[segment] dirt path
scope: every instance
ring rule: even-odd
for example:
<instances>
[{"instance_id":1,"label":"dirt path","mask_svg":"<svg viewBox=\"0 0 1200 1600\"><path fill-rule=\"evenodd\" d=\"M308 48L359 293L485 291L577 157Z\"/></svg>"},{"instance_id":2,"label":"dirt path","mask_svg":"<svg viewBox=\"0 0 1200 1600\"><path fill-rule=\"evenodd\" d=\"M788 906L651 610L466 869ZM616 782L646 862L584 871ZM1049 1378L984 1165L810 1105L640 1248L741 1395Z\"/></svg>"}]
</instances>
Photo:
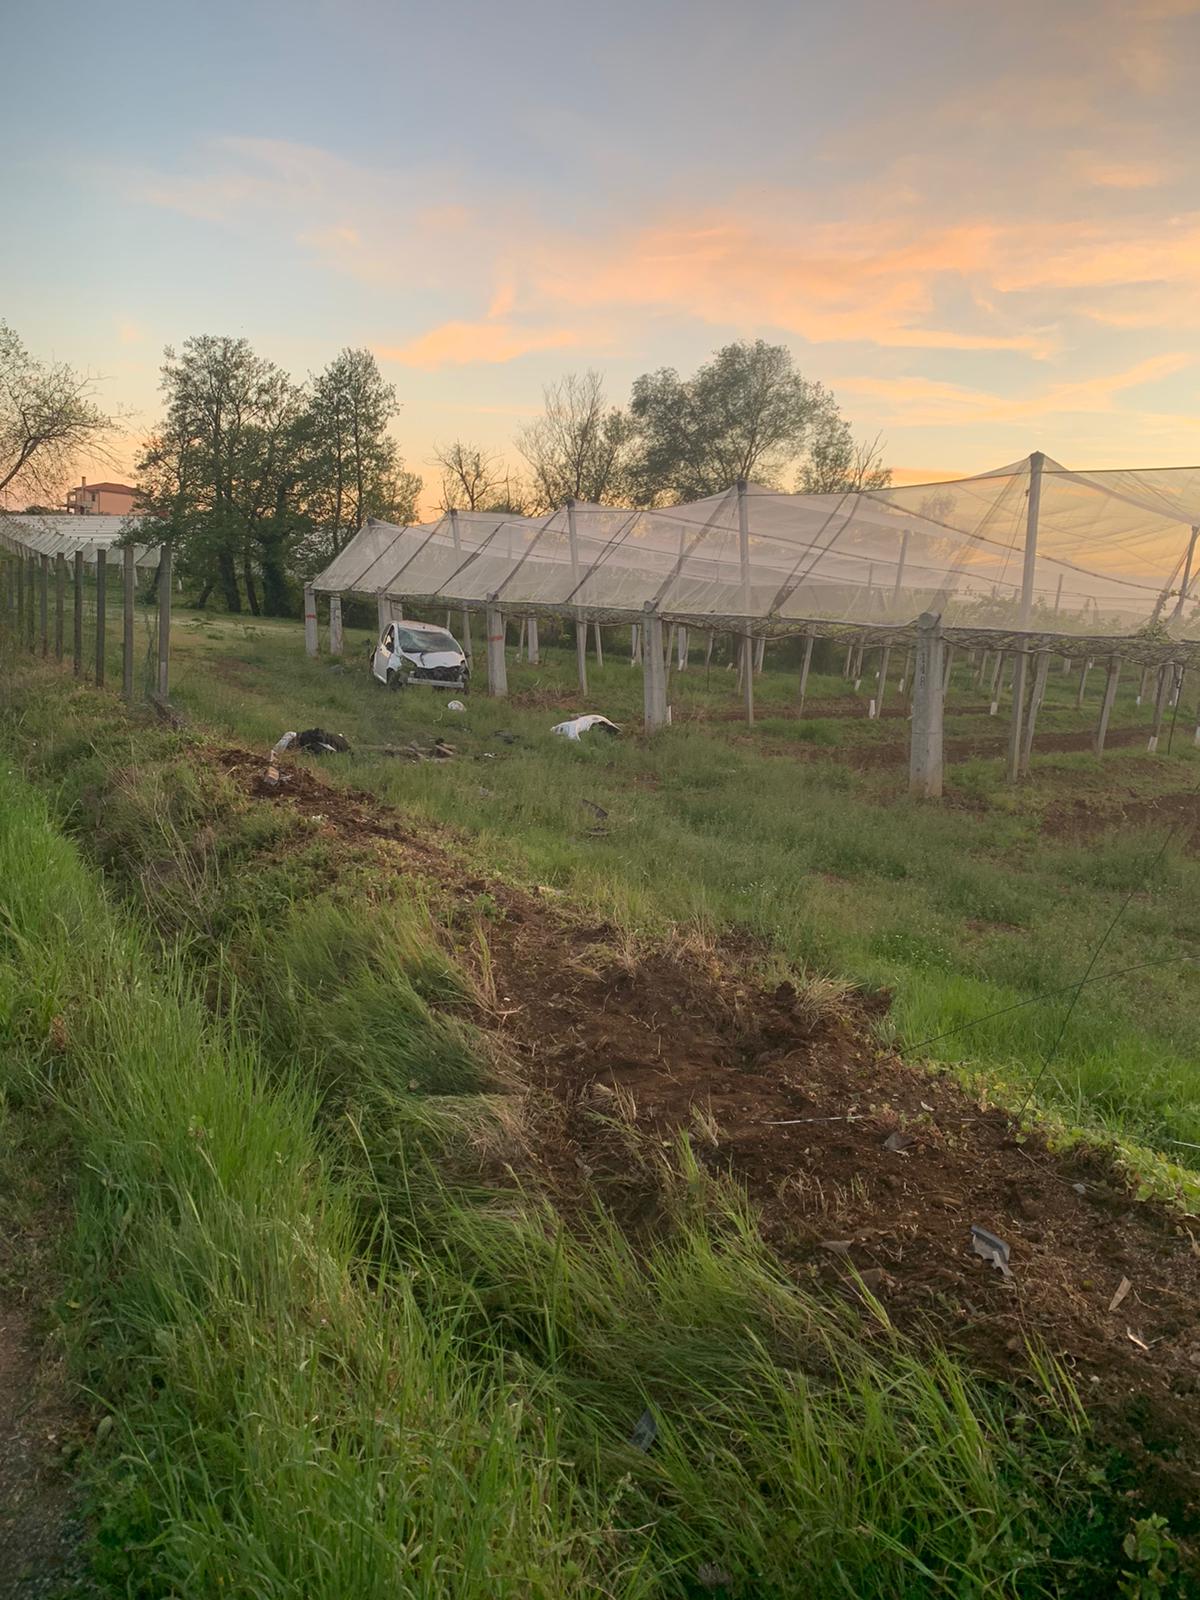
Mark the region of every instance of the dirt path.
<instances>
[{"instance_id":1,"label":"dirt path","mask_svg":"<svg viewBox=\"0 0 1200 1600\"><path fill-rule=\"evenodd\" d=\"M82 1527L77 1517L72 1483L63 1465L63 1449L71 1442L75 1426L60 1365L46 1360L35 1329L33 1313L13 1293L0 1291L0 1600L30 1600L88 1593L83 1575Z\"/></svg>"}]
</instances>

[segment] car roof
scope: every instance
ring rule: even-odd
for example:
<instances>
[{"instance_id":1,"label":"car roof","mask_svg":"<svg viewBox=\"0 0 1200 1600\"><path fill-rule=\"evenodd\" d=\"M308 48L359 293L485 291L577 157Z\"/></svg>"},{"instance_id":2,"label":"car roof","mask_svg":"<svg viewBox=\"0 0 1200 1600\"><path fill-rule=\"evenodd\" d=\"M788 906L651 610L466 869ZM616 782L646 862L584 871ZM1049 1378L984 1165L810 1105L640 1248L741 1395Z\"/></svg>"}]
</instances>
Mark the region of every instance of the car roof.
<instances>
[{"instance_id":1,"label":"car roof","mask_svg":"<svg viewBox=\"0 0 1200 1600\"><path fill-rule=\"evenodd\" d=\"M442 625L399 619L396 625L402 627L411 632L419 632L423 631L443 633L447 631Z\"/></svg>"}]
</instances>

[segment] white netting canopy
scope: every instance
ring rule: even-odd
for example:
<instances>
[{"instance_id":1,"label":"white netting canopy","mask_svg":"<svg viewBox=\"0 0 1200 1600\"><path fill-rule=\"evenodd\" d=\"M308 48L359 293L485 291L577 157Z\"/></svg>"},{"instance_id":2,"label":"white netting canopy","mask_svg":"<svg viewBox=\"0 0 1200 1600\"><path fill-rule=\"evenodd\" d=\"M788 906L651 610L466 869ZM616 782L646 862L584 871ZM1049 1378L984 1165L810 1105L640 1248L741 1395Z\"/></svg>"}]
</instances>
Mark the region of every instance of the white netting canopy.
<instances>
[{"instance_id":1,"label":"white netting canopy","mask_svg":"<svg viewBox=\"0 0 1200 1600\"><path fill-rule=\"evenodd\" d=\"M669 621L789 632L806 623L905 628L922 612L937 611L948 628L1016 630L1095 638L1127 636L1157 618L1181 638L1200 638L1195 529L1200 522L1200 468L1075 472L1047 459L1033 458L964 480L831 495L788 494L751 484L693 503L650 511L579 504L536 518L477 512L448 513L428 524L403 528L370 520L314 583L319 592L393 596L397 599L633 621L649 609Z\"/></svg>"},{"instance_id":2,"label":"white netting canopy","mask_svg":"<svg viewBox=\"0 0 1200 1600\"><path fill-rule=\"evenodd\" d=\"M132 530L140 530L146 519L119 515L100 514L83 516L74 514L0 514L0 546L18 555L55 557L61 555L70 562L77 552L83 555L85 565L94 566L97 552L102 550L107 553ZM136 565L140 568L157 569L159 557L158 543L134 545ZM113 560L121 558L121 551L113 552Z\"/></svg>"}]
</instances>

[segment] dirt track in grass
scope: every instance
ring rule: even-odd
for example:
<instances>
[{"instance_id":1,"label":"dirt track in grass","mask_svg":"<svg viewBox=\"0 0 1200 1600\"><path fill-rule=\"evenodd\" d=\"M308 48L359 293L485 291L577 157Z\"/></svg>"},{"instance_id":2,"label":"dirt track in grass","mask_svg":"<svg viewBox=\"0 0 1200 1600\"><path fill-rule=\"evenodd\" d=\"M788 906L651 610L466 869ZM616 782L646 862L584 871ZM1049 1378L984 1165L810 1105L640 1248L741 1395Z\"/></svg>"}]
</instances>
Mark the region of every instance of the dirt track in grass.
<instances>
[{"instance_id":1,"label":"dirt track in grass","mask_svg":"<svg viewBox=\"0 0 1200 1600\"><path fill-rule=\"evenodd\" d=\"M925 1337L931 1329L989 1373L1015 1381L1027 1370L1026 1342L1040 1343L1068 1363L1090 1412L1137 1462L1148 1505L1174 1505L1187 1524L1200 1523L1200 1220L1133 1196L1128 1181L1103 1152L1081 1148L1055 1155L998 1108L978 1103L952 1079L910 1064L876 1044L871 1025L880 1005L861 997L816 1006L788 985L767 989L755 980L755 950L745 945L627 951L612 928L580 920L557 899L478 875L450 832L412 821L371 796L328 783L308 766L290 763L278 790L263 788L265 760L242 749L209 753L249 803L292 807L313 819L330 844L370 849L384 874L419 877L446 909L472 907L484 893L495 910L487 928L497 1002L476 1017L494 1035L529 1091L523 1110L531 1138L520 1177L544 1184L569 1213L599 1193L631 1230L653 1228L658 1220L657 1158L686 1130L702 1165L738 1180L761 1213L763 1231L796 1276L853 1299L865 1279L895 1322ZM972 1223L1000 1236L1011 1247L1009 1278L971 1250Z\"/></svg>"}]
</instances>

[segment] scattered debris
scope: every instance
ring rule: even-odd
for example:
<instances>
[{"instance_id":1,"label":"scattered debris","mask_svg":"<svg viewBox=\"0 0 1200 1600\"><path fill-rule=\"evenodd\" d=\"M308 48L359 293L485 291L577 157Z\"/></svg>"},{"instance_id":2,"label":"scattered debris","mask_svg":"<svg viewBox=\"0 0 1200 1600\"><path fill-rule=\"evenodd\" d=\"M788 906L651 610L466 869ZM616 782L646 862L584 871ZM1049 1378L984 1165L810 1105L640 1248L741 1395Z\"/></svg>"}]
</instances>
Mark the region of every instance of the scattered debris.
<instances>
[{"instance_id":1,"label":"scattered debris","mask_svg":"<svg viewBox=\"0 0 1200 1600\"><path fill-rule=\"evenodd\" d=\"M326 731L318 726L300 732L290 731L283 734L272 749L271 754L274 758L292 748L320 754L350 752L351 746L342 734Z\"/></svg>"},{"instance_id":2,"label":"scattered debris","mask_svg":"<svg viewBox=\"0 0 1200 1600\"><path fill-rule=\"evenodd\" d=\"M642 1452L647 1452L658 1438L658 1427L652 1411L648 1408L643 1411L634 1427L629 1439L630 1445Z\"/></svg>"},{"instance_id":3,"label":"scattered debris","mask_svg":"<svg viewBox=\"0 0 1200 1600\"><path fill-rule=\"evenodd\" d=\"M830 1239L819 1241L819 1247L834 1254L846 1256L851 1249L853 1241L849 1240L838 1240Z\"/></svg>"},{"instance_id":4,"label":"scattered debris","mask_svg":"<svg viewBox=\"0 0 1200 1600\"><path fill-rule=\"evenodd\" d=\"M466 711L466 705L461 701L456 699L447 702L446 709L451 712L462 713Z\"/></svg>"},{"instance_id":5,"label":"scattered debris","mask_svg":"<svg viewBox=\"0 0 1200 1600\"><path fill-rule=\"evenodd\" d=\"M610 813L603 807L587 798L581 798L581 804L592 813L600 819L607 819Z\"/></svg>"},{"instance_id":6,"label":"scattered debris","mask_svg":"<svg viewBox=\"0 0 1200 1600\"><path fill-rule=\"evenodd\" d=\"M1148 1353L1151 1346L1131 1330L1127 1328L1126 1333L1129 1340L1139 1349Z\"/></svg>"},{"instance_id":7,"label":"scattered debris","mask_svg":"<svg viewBox=\"0 0 1200 1600\"><path fill-rule=\"evenodd\" d=\"M734 1581L733 1575L726 1569L715 1563L709 1562L702 1562L697 1569L697 1581L702 1588L713 1591L731 1587Z\"/></svg>"},{"instance_id":8,"label":"scattered debris","mask_svg":"<svg viewBox=\"0 0 1200 1600\"><path fill-rule=\"evenodd\" d=\"M896 1130L892 1132L883 1143L883 1149L896 1153L904 1152L917 1143L916 1137Z\"/></svg>"},{"instance_id":9,"label":"scattered debris","mask_svg":"<svg viewBox=\"0 0 1200 1600\"><path fill-rule=\"evenodd\" d=\"M518 741L520 736L508 730L496 730L493 735L494 738L506 744L511 745Z\"/></svg>"},{"instance_id":10,"label":"scattered debris","mask_svg":"<svg viewBox=\"0 0 1200 1600\"><path fill-rule=\"evenodd\" d=\"M1123 1276L1108 1306L1109 1313L1115 1312L1127 1295L1132 1287L1131 1281Z\"/></svg>"},{"instance_id":11,"label":"scattered debris","mask_svg":"<svg viewBox=\"0 0 1200 1600\"><path fill-rule=\"evenodd\" d=\"M1086 1196L1087 1192L1086 1186L1083 1183L1077 1182L1070 1185L1075 1193L1081 1196Z\"/></svg>"},{"instance_id":12,"label":"scattered debris","mask_svg":"<svg viewBox=\"0 0 1200 1600\"><path fill-rule=\"evenodd\" d=\"M1010 1249L1006 1242L982 1227L972 1224L970 1228L973 1251L983 1259L989 1262L1006 1277L1012 1277L1011 1269L1009 1265Z\"/></svg>"},{"instance_id":13,"label":"scattered debris","mask_svg":"<svg viewBox=\"0 0 1200 1600\"><path fill-rule=\"evenodd\" d=\"M589 714L574 718L556 725L551 729L551 733L578 741L583 734L596 728L602 728L611 735L618 737L622 729L606 717L598 714Z\"/></svg>"},{"instance_id":14,"label":"scattered debris","mask_svg":"<svg viewBox=\"0 0 1200 1600\"><path fill-rule=\"evenodd\" d=\"M451 759L457 754L456 748L438 737L433 744L433 754L436 759Z\"/></svg>"}]
</instances>

